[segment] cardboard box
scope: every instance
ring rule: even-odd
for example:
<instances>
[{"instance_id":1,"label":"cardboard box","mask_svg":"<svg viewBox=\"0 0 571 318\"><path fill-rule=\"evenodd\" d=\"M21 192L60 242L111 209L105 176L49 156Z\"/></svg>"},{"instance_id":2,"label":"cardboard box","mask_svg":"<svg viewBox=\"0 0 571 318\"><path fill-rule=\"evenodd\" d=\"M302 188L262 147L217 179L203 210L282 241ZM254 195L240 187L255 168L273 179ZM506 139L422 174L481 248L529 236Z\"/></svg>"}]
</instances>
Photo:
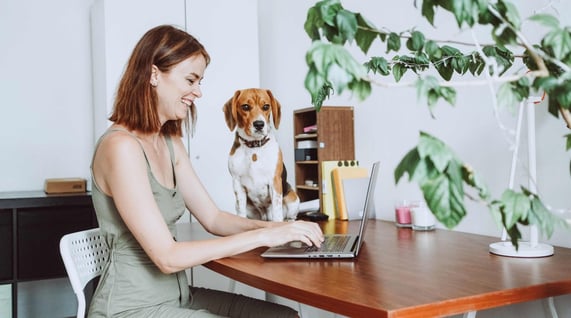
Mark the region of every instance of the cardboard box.
<instances>
[{"instance_id":1,"label":"cardboard box","mask_svg":"<svg viewBox=\"0 0 571 318\"><path fill-rule=\"evenodd\" d=\"M86 180L81 178L54 178L45 180L44 191L49 194L60 193L77 193L86 192Z\"/></svg>"}]
</instances>

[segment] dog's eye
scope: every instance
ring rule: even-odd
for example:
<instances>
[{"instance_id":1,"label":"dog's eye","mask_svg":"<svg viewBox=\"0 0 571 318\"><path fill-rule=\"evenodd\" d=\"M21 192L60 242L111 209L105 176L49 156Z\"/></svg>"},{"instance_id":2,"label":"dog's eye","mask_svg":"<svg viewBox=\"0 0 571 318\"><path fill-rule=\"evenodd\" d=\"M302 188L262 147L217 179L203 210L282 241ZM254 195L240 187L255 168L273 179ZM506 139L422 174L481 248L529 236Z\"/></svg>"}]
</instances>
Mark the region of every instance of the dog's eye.
<instances>
[{"instance_id":1,"label":"dog's eye","mask_svg":"<svg viewBox=\"0 0 571 318\"><path fill-rule=\"evenodd\" d=\"M249 111L251 107L249 106L251 105L245 104L241 106L242 110L247 111Z\"/></svg>"},{"instance_id":2,"label":"dog's eye","mask_svg":"<svg viewBox=\"0 0 571 318\"><path fill-rule=\"evenodd\" d=\"M268 104L264 104L262 108L265 112L266 111L270 109L270 105Z\"/></svg>"}]
</instances>

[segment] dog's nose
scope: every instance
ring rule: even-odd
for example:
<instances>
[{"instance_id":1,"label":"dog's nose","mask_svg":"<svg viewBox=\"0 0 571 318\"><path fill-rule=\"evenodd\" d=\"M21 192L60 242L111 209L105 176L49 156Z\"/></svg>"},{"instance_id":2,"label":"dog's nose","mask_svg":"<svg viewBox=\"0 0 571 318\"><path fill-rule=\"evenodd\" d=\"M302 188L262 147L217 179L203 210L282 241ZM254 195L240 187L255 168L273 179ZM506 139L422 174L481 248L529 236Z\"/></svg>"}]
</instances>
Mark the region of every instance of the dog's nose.
<instances>
[{"instance_id":1,"label":"dog's nose","mask_svg":"<svg viewBox=\"0 0 571 318\"><path fill-rule=\"evenodd\" d=\"M257 120L253 122L253 126L254 126L256 130L261 130L263 129L265 124L264 121L260 120Z\"/></svg>"}]
</instances>

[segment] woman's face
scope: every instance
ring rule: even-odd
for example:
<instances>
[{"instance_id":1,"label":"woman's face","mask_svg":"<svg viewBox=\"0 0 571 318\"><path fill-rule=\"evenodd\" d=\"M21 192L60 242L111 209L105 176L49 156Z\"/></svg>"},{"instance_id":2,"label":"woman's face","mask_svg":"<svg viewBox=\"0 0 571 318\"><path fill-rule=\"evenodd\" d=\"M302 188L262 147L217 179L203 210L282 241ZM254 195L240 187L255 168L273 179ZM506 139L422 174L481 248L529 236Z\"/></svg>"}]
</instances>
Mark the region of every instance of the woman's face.
<instances>
[{"instance_id":1,"label":"woman's face","mask_svg":"<svg viewBox=\"0 0 571 318\"><path fill-rule=\"evenodd\" d=\"M203 77L206 66L205 58L200 54L190 57L176 65L168 72L162 72L153 66L153 76L156 76L156 87L158 99L158 112L162 123L171 120L185 119L188 113L188 108L195 100L203 95L200 88L200 83Z\"/></svg>"}]
</instances>

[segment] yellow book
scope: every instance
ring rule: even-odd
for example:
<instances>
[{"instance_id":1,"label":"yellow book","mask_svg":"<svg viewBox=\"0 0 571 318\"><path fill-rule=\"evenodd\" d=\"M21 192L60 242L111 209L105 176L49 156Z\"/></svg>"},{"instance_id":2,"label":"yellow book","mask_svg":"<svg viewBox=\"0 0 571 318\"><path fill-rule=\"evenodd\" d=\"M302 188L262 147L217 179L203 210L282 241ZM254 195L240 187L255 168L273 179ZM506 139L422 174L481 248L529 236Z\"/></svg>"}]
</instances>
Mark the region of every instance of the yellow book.
<instances>
[{"instance_id":1,"label":"yellow book","mask_svg":"<svg viewBox=\"0 0 571 318\"><path fill-rule=\"evenodd\" d=\"M339 166L340 160L333 160L331 161L322 161L321 166L321 181L322 201L321 212L327 215L332 219L336 218L335 217L335 207L331 177L331 171Z\"/></svg>"},{"instance_id":2,"label":"yellow book","mask_svg":"<svg viewBox=\"0 0 571 318\"><path fill-rule=\"evenodd\" d=\"M327 215L333 220L336 216L336 211L332 180L332 170L342 167L351 167L358 166L358 161L354 160L333 160L327 161L321 161L321 189L322 193L321 212Z\"/></svg>"},{"instance_id":3,"label":"yellow book","mask_svg":"<svg viewBox=\"0 0 571 318\"><path fill-rule=\"evenodd\" d=\"M368 174L368 169L356 166L350 167L339 167L332 170L332 181L333 185L334 199L336 210L336 215L337 219L344 220L349 220L345 196L344 198L343 180L353 178L367 178Z\"/></svg>"}]
</instances>

